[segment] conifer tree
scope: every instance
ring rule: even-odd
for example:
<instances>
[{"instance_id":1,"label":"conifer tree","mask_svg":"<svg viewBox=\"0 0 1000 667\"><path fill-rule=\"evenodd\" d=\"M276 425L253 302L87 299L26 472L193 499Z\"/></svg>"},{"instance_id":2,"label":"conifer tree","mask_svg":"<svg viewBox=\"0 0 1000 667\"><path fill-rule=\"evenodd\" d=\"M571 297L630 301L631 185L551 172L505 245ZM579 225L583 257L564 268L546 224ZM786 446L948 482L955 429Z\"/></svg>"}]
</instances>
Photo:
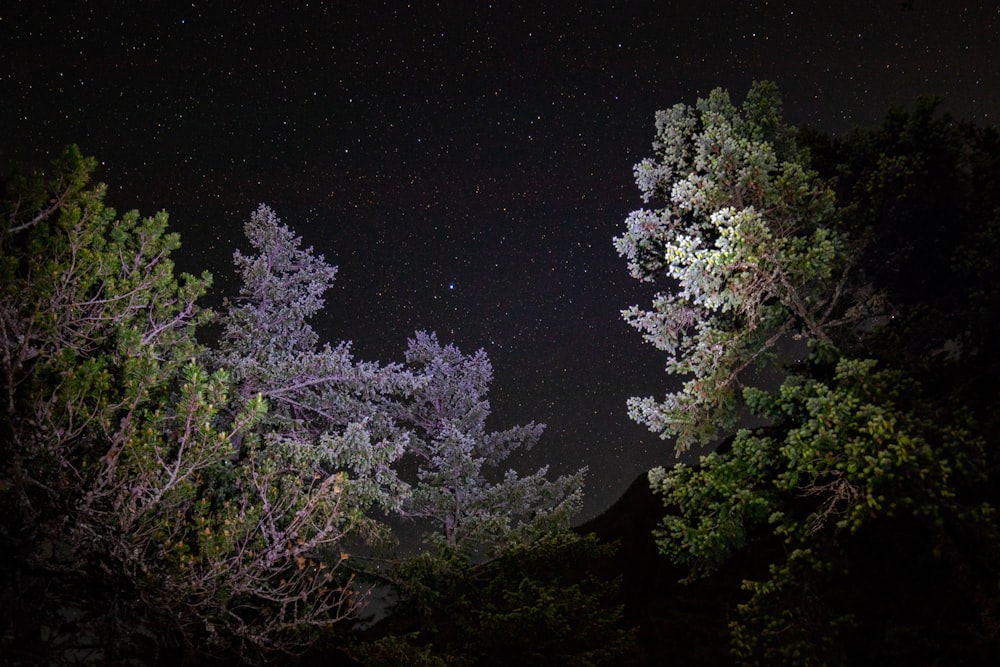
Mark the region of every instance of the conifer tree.
<instances>
[{"instance_id":1,"label":"conifer tree","mask_svg":"<svg viewBox=\"0 0 1000 667\"><path fill-rule=\"evenodd\" d=\"M357 499L366 507L376 503L387 509L396 508L406 491L391 466L406 451L408 434L395 426L390 411L397 397L405 395L414 388L414 376L397 366L354 360L349 342L319 344L319 336L308 321L324 307L324 295L333 283L337 270L309 248L301 248L302 241L265 205L258 206L244 228L255 254L234 253L234 261L242 280L239 297L229 303L221 319L224 327L213 362L231 372L236 389L232 411L238 411L244 402L260 396L269 406L267 418L257 427L257 436L282 447L312 452L318 457L314 465L344 472L344 483L358 493Z\"/></svg>"},{"instance_id":2,"label":"conifer tree","mask_svg":"<svg viewBox=\"0 0 1000 667\"><path fill-rule=\"evenodd\" d=\"M409 452L417 467L417 481L404 506L404 515L429 524L424 536L449 547L489 554L556 528L567 527L569 519L580 508L584 470L549 480L546 466L522 478L514 469L502 470L503 463L514 451L530 449L540 438L545 425L533 423L497 431L488 430L486 423L491 411L487 396L492 378L492 366L484 350L468 356L453 345L442 345L434 334L419 331L409 341L406 356L407 366L424 380L399 413L401 422L415 429Z\"/></svg>"},{"instance_id":3,"label":"conifer tree","mask_svg":"<svg viewBox=\"0 0 1000 667\"><path fill-rule=\"evenodd\" d=\"M399 504L401 487L390 466L406 444L380 406L385 396L406 383L406 375L351 361L345 348L318 350L304 319L315 311L333 273L262 210L248 230L260 254L242 261L248 302L229 311L221 351L210 355L194 340L195 327L206 320L197 303L210 277L175 276L170 256L180 242L168 231L165 212L143 219L134 211L121 216L104 204L105 186L88 186L95 163L70 146L47 172L15 170L3 175L0 227L0 429L0 499L4 561L3 654L30 662L65 663L84 651L99 663L126 661L153 644L163 650L182 644L258 661L270 650L295 651L355 610L359 595L346 570L348 537L374 525L366 511L376 503ZM240 337L240 324L254 327Z\"/></svg>"}]
</instances>

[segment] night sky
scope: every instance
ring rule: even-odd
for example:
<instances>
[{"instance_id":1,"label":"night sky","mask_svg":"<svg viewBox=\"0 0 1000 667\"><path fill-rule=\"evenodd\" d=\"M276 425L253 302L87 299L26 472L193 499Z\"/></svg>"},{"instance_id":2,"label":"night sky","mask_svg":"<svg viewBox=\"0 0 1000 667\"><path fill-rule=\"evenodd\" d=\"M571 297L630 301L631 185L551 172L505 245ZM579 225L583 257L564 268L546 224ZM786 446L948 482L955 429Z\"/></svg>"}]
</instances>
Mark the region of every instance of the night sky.
<instances>
[{"instance_id":1,"label":"night sky","mask_svg":"<svg viewBox=\"0 0 1000 667\"><path fill-rule=\"evenodd\" d=\"M772 79L783 92L786 119L836 133L874 125L892 104L905 105L921 94L941 94L951 114L981 123L995 123L1000 110L1000 10L995 0L876 0L829 2L702 0L647 2L288 2L67 2L7 0L0 11L0 149L2 157L40 165L69 142L101 161L96 178L109 184L108 204L149 214L165 208L185 244L175 259L182 270L214 273L213 305L235 290L231 257L251 211L263 201L341 271L324 313L314 324L324 340L353 340L360 359L401 360L407 337L422 327L470 352L482 346L494 361L493 428L536 420L549 425L537 448L514 464L525 474L548 462L555 473L590 466L584 519L603 510L646 468L671 462L671 446L627 419L625 398L665 392L664 359L621 320L618 311L634 303L648 304L653 290L632 280L611 245L629 211L642 205L631 175L632 165L650 153L655 111L725 86L739 103L753 79Z\"/></svg>"}]
</instances>

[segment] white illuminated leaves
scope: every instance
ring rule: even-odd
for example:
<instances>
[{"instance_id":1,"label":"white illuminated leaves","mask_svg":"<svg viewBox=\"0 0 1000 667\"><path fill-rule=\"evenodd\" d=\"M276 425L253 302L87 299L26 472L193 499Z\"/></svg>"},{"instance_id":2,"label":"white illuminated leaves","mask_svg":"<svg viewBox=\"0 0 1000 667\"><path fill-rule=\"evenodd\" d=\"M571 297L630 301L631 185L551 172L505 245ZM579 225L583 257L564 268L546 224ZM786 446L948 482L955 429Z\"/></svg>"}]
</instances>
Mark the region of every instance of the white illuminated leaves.
<instances>
[{"instance_id":1,"label":"white illuminated leaves","mask_svg":"<svg viewBox=\"0 0 1000 667\"><path fill-rule=\"evenodd\" d=\"M777 92L771 84L755 84L741 110L732 105L726 92L717 89L693 108L681 104L657 113L654 155L634 166L635 179L644 203L661 201L661 208L634 210L626 220L626 231L613 241L633 277L662 287L648 310L634 306L622 312L625 319L642 333L645 340L668 354L667 371L684 379L683 389L668 394L663 400L633 399L629 404L630 416L664 437L675 437L678 450L709 442L718 427L732 423L741 372L775 342L774 333L784 328L804 331L823 340L825 320L833 308L827 282L835 269L844 263L844 248L838 236L825 226L833 211L832 195L802 164L780 120Z\"/></svg>"}]
</instances>

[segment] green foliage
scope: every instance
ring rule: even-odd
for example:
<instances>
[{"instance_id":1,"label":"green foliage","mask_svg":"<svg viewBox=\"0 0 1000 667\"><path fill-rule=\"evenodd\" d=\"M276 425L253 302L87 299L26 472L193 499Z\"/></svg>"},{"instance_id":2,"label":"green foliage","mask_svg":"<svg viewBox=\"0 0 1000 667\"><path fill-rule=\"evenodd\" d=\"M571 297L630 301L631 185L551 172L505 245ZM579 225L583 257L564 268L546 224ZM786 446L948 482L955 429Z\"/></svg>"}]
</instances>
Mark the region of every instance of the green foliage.
<instances>
[{"instance_id":1,"label":"green foliage","mask_svg":"<svg viewBox=\"0 0 1000 667\"><path fill-rule=\"evenodd\" d=\"M497 559L473 564L457 551L436 555L424 554L405 563L394 573L402 599L392 618L411 620L412 624L382 629L382 636L356 648L356 655L371 665L420 665L553 664L594 665L613 664L633 646L634 633L623 625L622 609L613 602L619 582L602 580L588 573L588 565L608 555L610 547L600 544L593 535L582 536L569 532L557 532L528 543L514 545Z\"/></svg>"},{"instance_id":2,"label":"green foliage","mask_svg":"<svg viewBox=\"0 0 1000 667\"><path fill-rule=\"evenodd\" d=\"M701 458L701 465L694 468L681 464L668 471L658 467L650 472L650 483L665 496L665 502L678 513L670 513L665 516L660 528L654 534L662 552L676 562L691 567L687 582L712 573L736 551L744 547L754 529L765 523L778 503L774 491L764 483L776 470L776 451L771 440L758 442L748 434L734 441L732 455L711 453Z\"/></svg>"},{"instance_id":3,"label":"green foliage","mask_svg":"<svg viewBox=\"0 0 1000 667\"><path fill-rule=\"evenodd\" d=\"M732 623L735 653L742 659L761 658L792 662L826 654L851 615L838 612L831 601L811 602L809 592L828 591L848 573L848 562L843 550L845 540L887 518L915 518L941 531L945 525L988 525L994 513L988 504L962 502L958 494L984 478L983 441L970 431L970 419L959 410L941 411L922 399L919 386L895 371L877 370L872 360L840 360L830 381L801 377L788 378L777 397L748 389L748 403L774 425L762 431L740 430L729 451L704 456L698 468L681 467L650 477L662 493L669 512L658 535L662 550L674 560L691 566L691 578L708 575L764 529L783 545L784 556L771 564L769 579L744 581L749 599L738 607L740 617Z\"/></svg>"},{"instance_id":4,"label":"green foliage","mask_svg":"<svg viewBox=\"0 0 1000 667\"><path fill-rule=\"evenodd\" d=\"M966 128L935 114L936 102L922 101L913 112L892 111L883 127L834 140L801 132L803 150L796 149L789 129L782 127L772 87L755 85L739 112L719 90L693 109L680 105L657 115L656 157L635 168L644 200L663 199L665 209L634 212L617 244L635 278L669 284L648 313L633 306L625 317L670 356L668 371L683 378L683 387L663 400L632 399L632 417L667 436L676 436L678 450L734 429L739 403L767 426L741 431L697 465L651 470L650 482L663 496L668 512L655 536L661 552L689 568L686 582L710 575L751 553L766 560L766 571L746 570L742 600L730 625L733 654L746 664L820 664L850 661L862 635L879 647L881 662L917 655L893 638L917 636L932 656L976 645L970 656L997 656L987 637L996 637L995 564L1000 544L993 506L996 457L982 420L996 420L995 354L989 340L996 325L984 313L996 305L995 232L999 143L996 131ZM890 618L871 617L862 601L871 582L922 581L941 603L885 583L895 596L910 596L917 609L947 602L952 617L923 616L895 608L896 600L880 601ZM806 341L813 352L785 374L779 388L745 385L742 371L767 359L770 348L795 338ZM905 564L872 572L868 563L893 540L913 546ZM928 580L929 576L963 581L955 590ZM807 158L828 176L825 182L808 169Z\"/></svg>"},{"instance_id":5,"label":"green foliage","mask_svg":"<svg viewBox=\"0 0 1000 667\"><path fill-rule=\"evenodd\" d=\"M14 171L4 177L0 271L0 377L4 398L0 503L5 511L4 550L9 554L11 575L21 582L20 595L41 587L49 593L29 602L16 594L6 613L37 620L70 614L91 640L113 631L120 610L107 600L91 599L93 580L82 574L91 570L106 573L116 591L140 585L130 574L144 568L141 549L129 549L130 542L141 542L141 517L163 497L189 494L191 480L215 466L229 443L214 440L211 406L204 400L205 392L217 392L224 377L202 382L189 362L197 349L189 333L204 318L195 302L209 284L209 277L174 276L169 254L179 246L177 236L166 232L166 214L143 219L134 211L120 217L104 204L104 186L86 189L93 163L71 146L53 164L51 173ZM55 651L64 637L49 634L49 645ZM26 636L11 640L31 645L39 639ZM66 659L57 652L46 659Z\"/></svg>"},{"instance_id":6,"label":"green foliage","mask_svg":"<svg viewBox=\"0 0 1000 667\"><path fill-rule=\"evenodd\" d=\"M449 665L462 665L466 664L463 660L454 658L450 656L446 658L436 655L433 647L428 645L420 645L420 632L414 632L404 636L389 635L364 644L355 649L355 654L357 658L370 667L445 667Z\"/></svg>"},{"instance_id":7,"label":"green foliage","mask_svg":"<svg viewBox=\"0 0 1000 667\"><path fill-rule=\"evenodd\" d=\"M144 218L132 211L120 217L104 205L104 186L87 187L93 163L72 146L54 163L52 173L15 171L5 176L0 243L0 377L3 393L0 485L6 582L11 588L4 614L3 653L32 661L65 662L85 648L98 663L124 659L147 644L166 646L179 642L257 660L268 650L294 650L353 611L359 596L349 585L343 541L347 534L372 523L365 511L390 480L357 473L385 468L395 449L373 442L370 410L337 429L325 429L312 447L301 448L295 430L272 428L279 416L288 423L287 405L248 382L243 366L207 368L193 331L208 316L195 303L209 285L209 277L175 276L169 256L179 245L178 236L167 232L167 214ZM74 637L52 629L57 618L64 618Z\"/></svg>"}]
</instances>

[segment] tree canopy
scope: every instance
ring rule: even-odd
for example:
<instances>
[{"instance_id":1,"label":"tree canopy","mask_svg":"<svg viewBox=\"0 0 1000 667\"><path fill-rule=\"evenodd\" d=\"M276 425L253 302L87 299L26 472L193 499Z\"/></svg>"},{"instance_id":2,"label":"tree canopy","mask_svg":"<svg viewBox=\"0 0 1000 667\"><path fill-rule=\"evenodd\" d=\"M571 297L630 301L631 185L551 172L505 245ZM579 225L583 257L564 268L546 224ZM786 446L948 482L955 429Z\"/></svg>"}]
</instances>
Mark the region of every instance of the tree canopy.
<instances>
[{"instance_id":1,"label":"tree canopy","mask_svg":"<svg viewBox=\"0 0 1000 667\"><path fill-rule=\"evenodd\" d=\"M634 175L644 200L662 207L635 211L615 243L634 277L661 287L650 311L631 307L623 316L668 356L667 368L683 385L664 399L634 398L629 405L633 418L674 441L679 451L729 436L715 451L703 449L699 465L651 470L650 481L667 508L656 537L661 553L690 568L687 582L709 576L747 549L765 549L771 565L743 581L744 596L730 625L733 656L747 663L820 664L856 661L858 651L879 646L878 662L913 659L918 644L945 661L954 636L965 636L964 656L996 656L996 594L988 592L997 574L998 534L990 485L998 468L990 423L996 420L996 382L983 383L984 369L997 367L981 336L995 328L981 309L995 306L996 265L983 254L996 248L996 137L936 114L934 103L921 102L913 112L893 111L883 127L836 140L783 125L774 84L757 83L739 109L718 89L692 107L679 105L656 115L655 157L637 164ZM863 596L843 593L871 580L936 581L963 576L963 588L927 587L927 604L955 610L947 623L935 614L873 619L864 610ZM914 544L910 567L875 572L865 563L889 539ZM759 380L768 363L781 369L779 382ZM762 427L736 429L740 415L755 416ZM967 202L974 187L992 200Z\"/></svg>"},{"instance_id":2,"label":"tree canopy","mask_svg":"<svg viewBox=\"0 0 1000 667\"><path fill-rule=\"evenodd\" d=\"M650 471L649 484L663 502L663 517L650 539L671 564L636 574L609 543L567 529L580 504L585 470L552 477L547 465L526 474L509 468L513 453L544 444L544 424L494 425L488 398L494 370L484 349L469 354L428 331L415 331L396 362L358 360L349 341L326 341L313 324L338 271L263 204L245 223L246 245L233 256L240 287L215 313L201 306L212 276L177 274L171 258L181 245L165 214L118 213L105 203L106 187L89 181L97 163L70 145L44 170L10 166L0 173L0 570L0 655L16 664L92 664L195 660L211 655L256 664L326 647L372 664L616 664L637 658L635 617L615 575L648 597L661 594L664 573L720 598L720 631L727 622L731 655L744 664L987 664L1000 662L1000 561L997 352L1000 294L1000 132L951 120L932 99L890 112L881 126L836 137L784 123L776 86L757 82L739 106L724 91L656 113L653 154L633 169L644 207L630 214L614 243L633 277L656 288L651 305L623 310L624 319L665 354L672 388L661 397L634 397L627 406L633 418L699 461ZM371 595L389 588L390 617L364 631L354 626ZM423 533L420 554L399 555L395 540L410 522Z\"/></svg>"},{"instance_id":3,"label":"tree canopy","mask_svg":"<svg viewBox=\"0 0 1000 667\"><path fill-rule=\"evenodd\" d=\"M741 108L732 104L726 91L716 90L692 108L682 104L657 113L654 157L636 164L634 172L643 200L659 207L634 211L626 220L626 231L614 241L634 278L668 288L656 294L651 309L629 308L623 313L627 321L642 332L645 340L668 354L667 371L686 379L682 388L658 400L651 397L630 399L630 416L664 437L673 437L678 451L708 444L719 432L735 425L739 394L747 369L773 355L778 344L802 337L829 346L833 329L860 315L848 308L842 284L852 253L852 242L833 224L834 194L810 167L796 147L791 129L781 123L779 96L773 84L755 84Z\"/></svg>"},{"instance_id":4,"label":"tree canopy","mask_svg":"<svg viewBox=\"0 0 1000 667\"><path fill-rule=\"evenodd\" d=\"M406 364L358 361L347 342L322 344L309 319L321 310L337 271L262 204L244 226L251 250L233 256L242 287L217 317L219 336L210 346L198 340L198 330L214 316L197 303L211 283L210 276L175 275L170 256L179 246L178 236L168 232L166 212L145 218L133 211L121 216L104 204L106 187L88 184L95 162L69 146L47 172L13 168L3 175L0 209L0 383L3 389L0 488L4 561L3 653L27 662L115 662L182 647L260 663L276 652L298 653L361 611L371 586L352 554L393 538L388 516L449 517L431 528L452 544L487 543L494 557L563 529L579 506L581 476L547 480L545 468L523 479L511 470L501 479L487 480L480 467L498 464L516 447L533 445L542 432L535 424L492 433L485 428L490 367L484 353L467 357L422 331L411 341ZM407 455L421 458L418 480L404 481L399 465ZM444 465L462 466L462 475L444 475Z\"/></svg>"}]
</instances>

